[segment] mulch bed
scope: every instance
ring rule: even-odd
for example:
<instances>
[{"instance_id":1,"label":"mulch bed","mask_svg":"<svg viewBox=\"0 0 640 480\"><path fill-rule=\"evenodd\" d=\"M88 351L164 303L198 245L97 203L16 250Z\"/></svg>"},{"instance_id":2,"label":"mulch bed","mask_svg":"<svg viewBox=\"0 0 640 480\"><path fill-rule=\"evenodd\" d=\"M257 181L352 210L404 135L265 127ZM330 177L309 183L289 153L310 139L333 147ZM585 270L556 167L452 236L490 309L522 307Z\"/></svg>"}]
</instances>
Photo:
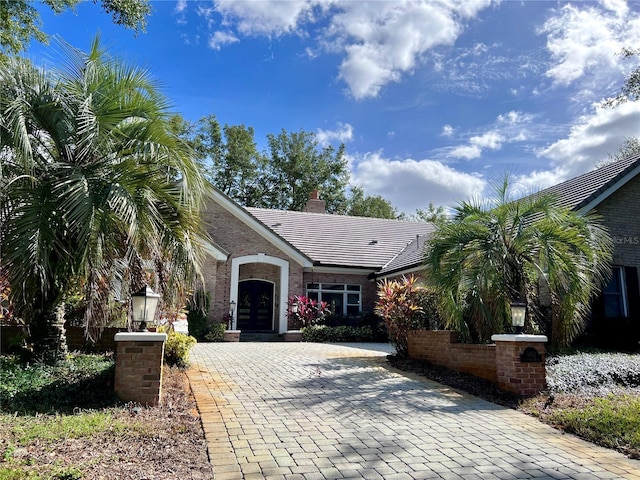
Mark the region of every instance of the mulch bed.
<instances>
[{"instance_id":1,"label":"mulch bed","mask_svg":"<svg viewBox=\"0 0 640 480\"><path fill-rule=\"evenodd\" d=\"M70 439L53 442L34 442L13 452L12 457L13 462L28 463L37 472L44 466L59 467L72 467L82 472L82 479L150 480L155 479L174 480L211 480L213 474L208 458L204 435L193 397L190 393L185 371L175 368L165 368L164 374L162 407L144 408L132 404L115 410L115 417L129 423L136 423L144 428L134 428L132 432L123 434L107 433L88 438Z\"/></svg>"}]
</instances>

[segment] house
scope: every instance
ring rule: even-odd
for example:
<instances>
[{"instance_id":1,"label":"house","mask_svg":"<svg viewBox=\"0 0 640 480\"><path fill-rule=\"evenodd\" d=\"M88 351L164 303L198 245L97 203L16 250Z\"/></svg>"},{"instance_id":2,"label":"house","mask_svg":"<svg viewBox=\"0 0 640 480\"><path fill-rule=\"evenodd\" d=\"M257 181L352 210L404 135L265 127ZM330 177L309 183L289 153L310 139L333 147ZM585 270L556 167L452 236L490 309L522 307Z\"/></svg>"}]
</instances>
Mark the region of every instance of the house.
<instances>
[{"instance_id":1,"label":"house","mask_svg":"<svg viewBox=\"0 0 640 480\"><path fill-rule=\"evenodd\" d=\"M299 212L242 207L219 191L215 191L203 216L214 244L204 268L205 282L211 303L209 319L218 322L225 320L234 304L232 328L244 331L284 333L290 329L287 316L288 300L292 295L304 295L327 302L334 313L341 315L356 315L372 311L376 300L376 285L374 274L394 259L413 239L433 233L434 225L426 223L325 214L325 202L314 192L303 212Z\"/></svg>"},{"instance_id":2,"label":"house","mask_svg":"<svg viewBox=\"0 0 640 480\"><path fill-rule=\"evenodd\" d=\"M237 306L234 315L234 327L240 330L283 333L288 331L287 302L291 295L305 295L328 302L336 314L351 315L373 311L377 280L419 272L425 242L435 227L428 223L332 215L324 213L324 203L314 191L304 212L296 212L242 207L220 192L215 190L205 215L215 245L205 266L205 278L211 301L210 319L223 322L233 301ZM640 156L632 156L558 184L541 192L554 194L560 204L582 212L595 211L602 216L602 223L607 226L615 244L612 279L593 306L592 322L587 334L606 343L624 339L630 347L637 346L640 336L640 296L638 270L640 263Z\"/></svg>"}]
</instances>

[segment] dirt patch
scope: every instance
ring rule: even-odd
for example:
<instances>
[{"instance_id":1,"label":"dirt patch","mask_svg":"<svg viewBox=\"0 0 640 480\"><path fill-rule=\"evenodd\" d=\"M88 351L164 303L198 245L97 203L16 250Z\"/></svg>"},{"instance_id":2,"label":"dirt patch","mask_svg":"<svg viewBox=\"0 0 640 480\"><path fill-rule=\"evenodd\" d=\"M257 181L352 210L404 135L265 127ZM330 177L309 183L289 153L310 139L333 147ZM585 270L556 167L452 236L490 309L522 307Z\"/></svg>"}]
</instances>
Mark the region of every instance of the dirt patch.
<instances>
[{"instance_id":1,"label":"dirt patch","mask_svg":"<svg viewBox=\"0 0 640 480\"><path fill-rule=\"evenodd\" d=\"M12 454L12 463L26 465L25 470L42 471L73 467L81 476L64 478L138 480L148 479L189 480L211 479L213 475L208 458L204 435L193 397L190 392L185 372L176 368L164 368L162 406L146 409L132 404L113 410L115 418L130 424L132 428L123 433L106 432L89 438L69 439L53 442L37 441L15 450Z\"/></svg>"}]
</instances>

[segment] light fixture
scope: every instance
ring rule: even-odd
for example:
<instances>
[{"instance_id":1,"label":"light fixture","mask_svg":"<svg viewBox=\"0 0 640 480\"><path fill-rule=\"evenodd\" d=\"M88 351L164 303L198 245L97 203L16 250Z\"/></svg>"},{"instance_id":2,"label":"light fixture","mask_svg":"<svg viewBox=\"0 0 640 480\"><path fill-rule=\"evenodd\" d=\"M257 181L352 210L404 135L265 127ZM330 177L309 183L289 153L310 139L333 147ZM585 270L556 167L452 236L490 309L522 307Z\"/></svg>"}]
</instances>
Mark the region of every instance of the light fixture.
<instances>
[{"instance_id":1,"label":"light fixture","mask_svg":"<svg viewBox=\"0 0 640 480\"><path fill-rule=\"evenodd\" d=\"M236 302L232 300L229 305L229 318L228 329L231 330L233 326L234 315L236 307Z\"/></svg>"},{"instance_id":2,"label":"light fixture","mask_svg":"<svg viewBox=\"0 0 640 480\"><path fill-rule=\"evenodd\" d=\"M298 302L296 301L292 304L291 308L291 312L294 314L297 314L298 310Z\"/></svg>"},{"instance_id":3,"label":"light fixture","mask_svg":"<svg viewBox=\"0 0 640 480\"><path fill-rule=\"evenodd\" d=\"M510 303L511 310L511 314L512 324L515 329L515 334L522 334L523 332L526 314L526 303L518 301Z\"/></svg>"},{"instance_id":4,"label":"light fixture","mask_svg":"<svg viewBox=\"0 0 640 480\"><path fill-rule=\"evenodd\" d=\"M155 314L160 297L160 295L155 293L147 285L139 291L131 295L132 301L132 305L133 321L139 323L139 331L146 331L147 323L154 321Z\"/></svg>"}]
</instances>

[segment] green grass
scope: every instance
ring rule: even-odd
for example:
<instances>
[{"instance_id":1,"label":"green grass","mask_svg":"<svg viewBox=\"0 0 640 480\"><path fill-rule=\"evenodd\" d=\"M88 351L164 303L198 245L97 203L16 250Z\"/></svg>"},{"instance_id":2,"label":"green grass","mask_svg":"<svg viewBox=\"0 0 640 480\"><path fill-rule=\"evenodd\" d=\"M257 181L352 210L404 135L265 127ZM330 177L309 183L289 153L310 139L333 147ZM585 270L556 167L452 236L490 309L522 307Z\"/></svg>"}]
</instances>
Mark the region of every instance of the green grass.
<instances>
[{"instance_id":1,"label":"green grass","mask_svg":"<svg viewBox=\"0 0 640 480\"><path fill-rule=\"evenodd\" d=\"M64 439L87 437L109 431L119 434L126 430L126 425L122 422L115 422L111 411L101 411L69 416L65 415L30 417L22 417L4 416L3 421L7 421L11 426L11 434L16 442L23 445L35 440L50 441L50 442Z\"/></svg>"},{"instance_id":2,"label":"green grass","mask_svg":"<svg viewBox=\"0 0 640 480\"><path fill-rule=\"evenodd\" d=\"M574 433L595 443L611 448L627 451L640 451L640 397L624 395L611 395L601 398L594 398L590 404L581 408L560 410L555 412L550 416L550 420L567 431Z\"/></svg>"},{"instance_id":3,"label":"green grass","mask_svg":"<svg viewBox=\"0 0 640 480\"><path fill-rule=\"evenodd\" d=\"M54 366L21 363L18 358L9 356L0 357L0 480L22 479L33 480L74 480L82 478L82 471L75 467L60 465L35 465L16 458L16 450L36 443L46 447L62 440L89 437L105 433L124 435L144 436L149 432L144 423L115 418L118 411L116 398L113 391L114 361L109 355L79 355L70 357L68 361Z\"/></svg>"},{"instance_id":4,"label":"green grass","mask_svg":"<svg viewBox=\"0 0 640 480\"><path fill-rule=\"evenodd\" d=\"M55 467L50 469L46 472L39 472L32 470L25 470L24 468L14 467L0 467L0 479L3 480L78 480L82 478L82 472L76 468L70 467Z\"/></svg>"},{"instance_id":5,"label":"green grass","mask_svg":"<svg viewBox=\"0 0 640 480\"><path fill-rule=\"evenodd\" d=\"M10 356L0 356L0 412L24 414L49 413L72 413L78 409L101 408L115 405L116 400L112 385L115 370L113 358L103 355L77 355L55 366L50 366L36 363L30 364L21 363L18 358Z\"/></svg>"}]
</instances>

